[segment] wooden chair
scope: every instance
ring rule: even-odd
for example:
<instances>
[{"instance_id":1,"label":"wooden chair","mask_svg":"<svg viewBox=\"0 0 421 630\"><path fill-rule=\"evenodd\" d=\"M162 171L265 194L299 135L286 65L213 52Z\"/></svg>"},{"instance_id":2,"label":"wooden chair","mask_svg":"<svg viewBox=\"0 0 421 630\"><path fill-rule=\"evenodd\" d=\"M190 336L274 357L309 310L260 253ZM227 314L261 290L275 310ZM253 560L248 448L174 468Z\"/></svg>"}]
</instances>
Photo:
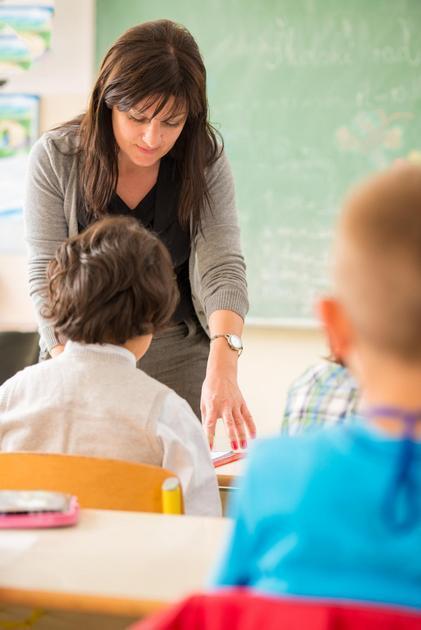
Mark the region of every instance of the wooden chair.
<instances>
[{"instance_id":1,"label":"wooden chair","mask_svg":"<svg viewBox=\"0 0 421 630\"><path fill-rule=\"evenodd\" d=\"M138 463L84 456L66 454L21 452L1 452L0 457L0 489L21 490L47 490L64 492L76 495L81 508L86 508L183 514L182 494L180 485L167 480L177 478L173 473L160 467ZM175 495L178 501L166 500L168 493L163 493L162 488L164 482L170 486L179 485ZM164 509L169 503L171 509Z\"/></svg>"}]
</instances>

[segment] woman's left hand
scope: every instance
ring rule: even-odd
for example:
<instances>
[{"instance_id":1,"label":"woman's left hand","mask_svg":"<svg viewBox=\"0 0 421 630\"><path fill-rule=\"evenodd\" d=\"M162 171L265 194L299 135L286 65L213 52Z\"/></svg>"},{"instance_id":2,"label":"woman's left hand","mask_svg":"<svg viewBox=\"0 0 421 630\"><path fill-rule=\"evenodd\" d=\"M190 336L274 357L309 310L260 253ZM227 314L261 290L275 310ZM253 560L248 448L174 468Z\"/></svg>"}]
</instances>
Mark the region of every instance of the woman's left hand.
<instances>
[{"instance_id":1,"label":"woman's left hand","mask_svg":"<svg viewBox=\"0 0 421 630\"><path fill-rule=\"evenodd\" d=\"M201 402L202 423L206 431L211 450L213 445L217 420L221 418L225 424L232 449L245 448L247 444L247 433L253 439L256 434L256 428L252 417L245 402L237 383L236 372L229 370L215 370L209 369L203 384Z\"/></svg>"},{"instance_id":2,"label":"woman's left hand","mask_svg":"<svg viewBox=\"0 0 421 630\"><path fill-rule=\"evenodd\" d=\"M209 445L212 450L217 420L221 418L225 424L232 449L245 448L247 444L247 433L253 439L256 434L256 428L252 417L245 402L237 383L237 374L239 354L236 350L231 349L224 336L227 331L236 335L241 336L243 325L243 320L238 314L227 310L217 310L212 313L209 319L210 336L214 339L211 343L206 374L202 389L201 404L202 423L207 434Z\"/></svg>"}]
</instances>

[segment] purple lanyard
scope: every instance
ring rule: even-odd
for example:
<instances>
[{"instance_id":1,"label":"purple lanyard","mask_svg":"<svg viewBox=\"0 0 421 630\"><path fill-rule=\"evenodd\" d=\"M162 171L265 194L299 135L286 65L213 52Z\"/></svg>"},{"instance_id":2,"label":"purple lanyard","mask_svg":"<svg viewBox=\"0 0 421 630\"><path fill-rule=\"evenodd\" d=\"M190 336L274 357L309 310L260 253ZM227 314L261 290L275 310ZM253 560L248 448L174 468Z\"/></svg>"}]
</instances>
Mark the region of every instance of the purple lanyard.
<instances>
[{"instance_id":1,"label":"purple lanyard","mask_svg":"<svg viewBox=\"0 0 421 630\"><path fill-rule=\"evenodd\" d=\"M374 419L380 417L398 419L404 422L404 432L402 438L402 448L400 452L395 476L385 498L383 506L383 513L386 521L392 530L399 532L411 529L419 520L421 497L414 478L412 466L415 452L414 436L416 423L421 420L421 409L412 411L398 407L384 406L373 406L364 410L364 414L367 418Z\"/></svg>"}]
</instances>

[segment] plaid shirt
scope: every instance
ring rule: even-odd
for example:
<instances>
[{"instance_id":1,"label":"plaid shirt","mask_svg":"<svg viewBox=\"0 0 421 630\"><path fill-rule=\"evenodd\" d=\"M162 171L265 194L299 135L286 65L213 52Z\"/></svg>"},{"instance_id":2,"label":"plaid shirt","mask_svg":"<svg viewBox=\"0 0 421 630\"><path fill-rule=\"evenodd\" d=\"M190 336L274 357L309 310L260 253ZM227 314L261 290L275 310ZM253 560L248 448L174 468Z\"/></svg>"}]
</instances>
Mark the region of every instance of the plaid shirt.
<instances>
[{"instance_id":1,"label":"plaid shirt","mask_svg":"<svg viewBox=\"0 0 421 630\"><path fill-rule=\"evenodd\" d=\"M346 368L336 363L323 361L308 369L298 378L292 384L288 392L281 432L293 435L317 428L329 426L350 420L357 410L359 394L357 384Z\"/></svg>"}]
</instances>

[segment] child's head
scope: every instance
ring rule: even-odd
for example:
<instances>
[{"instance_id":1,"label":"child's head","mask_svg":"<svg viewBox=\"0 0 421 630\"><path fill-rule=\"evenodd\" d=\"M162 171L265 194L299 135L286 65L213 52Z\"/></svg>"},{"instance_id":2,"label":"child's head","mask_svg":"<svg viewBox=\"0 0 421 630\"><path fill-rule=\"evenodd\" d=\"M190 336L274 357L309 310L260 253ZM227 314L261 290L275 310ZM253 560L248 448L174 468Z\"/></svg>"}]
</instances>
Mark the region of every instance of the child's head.
<instances>
[{"instance_id":1,"label":"child's head","mask_svg":"<svg viewBox=\"0 0 421 630\"><path fill-rule=\"evenodd\" d=\"M48 267L48 303L43 314L51 320L58 335L66 339L87 343L113 343L121 345L131 339L154 333L168 323L177 303L178 291L170 255L159 239L140 226L135 219L123 217L110 217L95 223L85 231L61 244Z\"/></svg>"},{"instance_id":2,"label":"child's head","mask_svg":"<svg viewBox=\"0 0 421 630\"><path fill-rule=\"evenodd\" d=\"M393 167L365 181L350 194L344 204L337 231L335 251L335 299L322 301L321 313L336 349L344 360L361 376L362 361L390 361L418 369L421 365L421 167L407 164Z\"/></svg>"}]
</instances>

